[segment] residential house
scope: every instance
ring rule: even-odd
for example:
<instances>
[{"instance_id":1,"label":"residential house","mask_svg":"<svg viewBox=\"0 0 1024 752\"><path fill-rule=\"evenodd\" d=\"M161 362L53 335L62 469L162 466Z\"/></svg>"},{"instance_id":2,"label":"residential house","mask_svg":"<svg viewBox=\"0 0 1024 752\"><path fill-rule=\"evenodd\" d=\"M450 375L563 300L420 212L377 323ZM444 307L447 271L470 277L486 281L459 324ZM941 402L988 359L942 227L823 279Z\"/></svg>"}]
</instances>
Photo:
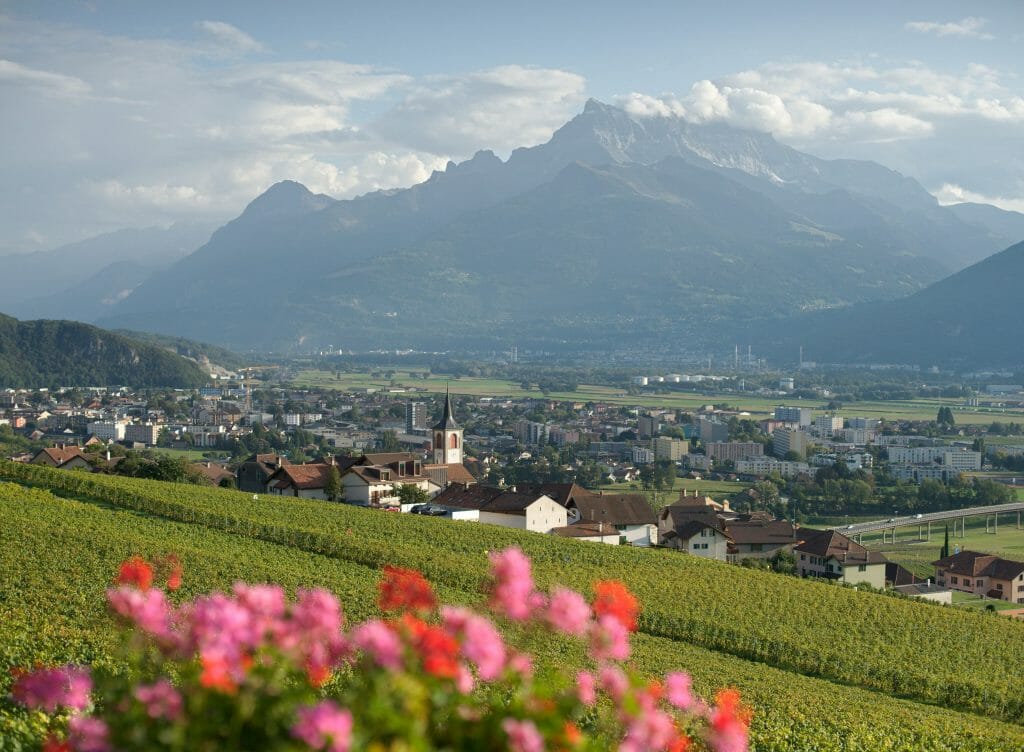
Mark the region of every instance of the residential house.
<instances>
[{"instance_id":1,"label":"residential house","mask_svg":"<svg viewBox=\"0 0 1024 752\"><path fill-rule=\"evenodd\" d=\"M343 498L346 503L362 506L378 506L399 507L398 488L403 485L413 485L431 495L436 494L440 489L427 472L419 454L406 452L364 454L357 458L337 457L335 461L339 469L343 491Z\"/></svg>"},{"instance_id":2,"label":"residential house","mask_svg":"<svg viewBox=\"0 0 1024 752\"><path fill-rule=\"evenodd\" d=\"M326 487L331 465L326 463L281 465L270 477L267 484L267 492L275 495L327 500Z\"/></svg>"},{"instance_id":3,"label":"residential house","mask_svg":"<svg viewBox=\"0 0 1024 752\"><path fill-rule=\"evenodd\" d=\"M717 513L712 509L691 507L687 509L677 507L666 516L675 523L668 529L660 525L659 538L663 546L687 552L700 557L726 562L729 545L733 543Z\"/></svg>"},{"instance_id":4,"label":"residential house","mask_svg":"<svg viewBox=\"0 0 1024 752\"><path fill-rule=\"evenodd\" d=\"M726 521L724 528L731 540L728 552L728 561L736 563L741 562L745 559L754 559L763 560L770 559L781 552L790 552L799 541L796 525L786 520L776 519L766 512L755 512L748 514L742 514Z\"/></svg>"},{"instance_id":5,"label":"residential house","mask_svg":"<svg viewBox=\"0 0 1024 752\"><path fill-rule=\"evenodd\" d=\"M281 455L273 453L256 453L251 456L239 466L236 472L236 482L238 490L253 493L266 493L268 480L282 466L292 464Z\"/></svg>"},{"instance_id":6,"label":"residential house","mask_svg":"<svg viewBox=\"0 0 1024 752\"><path fill-rule=\"evenodd\" d=\"M477 485L467 487L460 484L452 484L434 498L432 503L454 511L465 510L476 512L475 517L461 517L486 523L536 532L547 533L556 528L565 527L568 523L568 514L566 508L545 494L518 491L515 486L506 489Z\"/></svg>"},{"instance_id":7,"label":"residential house","mask_svg":"<svg viewBox=\"0 0 1024 752\"><path fill-rule=\"evenodd\" d=\"M886 586L886 558L879 552L871 551L840 533L830 530L813 530L802 528L800 532L801 541L793 548L797 573L803 577L814 577L854 584L866 584L880 589Z\"/></svg>"},{"instance_id":8,"label":"residential house","mask_svg":"<svg viewBox=\"0 0 1024 752\"><path fill-rule=\"evenodd\" d=\"M955 590L1016 603L1024 603L1024 563L1001 558L994 555L965 550L931 563L936 569L936 584Z\"/></svg>"},{"instance_id":9,"label":"residential house","mask_svg":"<svg viewBox=\"0 0 1024 752\"><path fill-rule=\"evenodd\" d=\"M620 536L618 531L612 526L603 522L595 523L580 522L562 527L553 528L550 533L559 537L613 545L620 545Z\"/></svg>"},{"instance_id":10,"label":"residential house","mask_svg":"<svg viewBox=\"0 0 1024 752\"><path fill-rule=\"evenodd\" d=\"M45 448L36 453L29 462L33 464L45 465L52 467L71 470L78 469L93 470L92 464L86 458L78 446L60 446Z\"/></svg>"}]
</instances>

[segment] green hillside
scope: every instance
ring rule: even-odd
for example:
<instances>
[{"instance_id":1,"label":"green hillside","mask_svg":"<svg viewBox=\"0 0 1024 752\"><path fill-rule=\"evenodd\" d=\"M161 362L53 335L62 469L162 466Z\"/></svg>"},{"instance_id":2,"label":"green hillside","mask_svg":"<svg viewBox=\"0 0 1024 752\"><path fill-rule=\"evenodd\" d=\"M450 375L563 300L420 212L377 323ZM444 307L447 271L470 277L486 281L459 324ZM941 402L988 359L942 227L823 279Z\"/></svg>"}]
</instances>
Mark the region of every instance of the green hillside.
<instances>
[{"instance_id":1,"label":"green hillside","mask_svg":"<svg viewBox=\"0 0 1024 752\"><path fill-rule=\"evenodd\" d=\"M539 583L563 582L587 591L593 580L614 577L626 581L644 605L634 653L640 669L653 674L672 668L688 669L704 694L722 685L737 685L755 709L753 732L756 749L1004 749L1024 746L1020 689L1024 673L1024 625L1009 620L780 577L661 551L601 546L496 528L291 499L261 498L234 492L63 472L2 462L0 477L21 483L0 486L0 641L0 696L10 667L40 660L109 661L111 638L103 607L103 588L120 560L131 554L179 553L187 565L187 596L240 579L280 582L289 588L320 583L337 592L354 619L372 613L376 575L383 562L418 567L438 586L444 599L466 602L479 601L488 550L518 544L533 558ZM539 645L550 669L563 671L585 661L576 644ZM0 739L28 721L0 704Z\"/></svg>"},{"instance_id":2,"label":"green hillside","mask_svg":"<svg viewBox=\"0 0 1024 752\"><path fill-rule=\"evenodd\" d=\"M141 342L79 322L51 320L22 321L0 314L0 387L98 386L125 385L136 387L197 387L207 382L207 375L193 362L155 346Z\"/></svg>"}]
</instances>

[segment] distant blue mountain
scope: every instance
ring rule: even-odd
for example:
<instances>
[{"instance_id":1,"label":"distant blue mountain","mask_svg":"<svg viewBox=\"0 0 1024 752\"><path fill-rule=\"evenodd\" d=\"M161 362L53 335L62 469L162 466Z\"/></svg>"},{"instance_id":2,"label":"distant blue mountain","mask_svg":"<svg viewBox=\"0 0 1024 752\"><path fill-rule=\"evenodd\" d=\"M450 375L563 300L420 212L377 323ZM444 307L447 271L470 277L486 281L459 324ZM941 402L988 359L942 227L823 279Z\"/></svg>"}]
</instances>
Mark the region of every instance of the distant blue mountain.
<instances>
[{"instance_id":1,"label":"distant blue mountain","mask_svg":"<svg viewBox=\"0 0 1024 752\"><path fill-rule=\"evenodd\" d=\"M356 347L493 347L512 341L548 346L633 346L637 342L710 343L726 325L759 319L781 320L795 312L905 296L1014 242L990 216L965 219L937 202L915 181L872 162L819 159L777 143L771 136L721 125L697 125L675 118L635 119L622 110L592 100L543 145L515 150L506 162L485 151L408 189L376 192L343 202L316 195L293 181L275 185L211 237L205 246L142 283L98 320L104 325L174 334L246 350L294 350L327 343Z\"/></svg>"}]
</instances>

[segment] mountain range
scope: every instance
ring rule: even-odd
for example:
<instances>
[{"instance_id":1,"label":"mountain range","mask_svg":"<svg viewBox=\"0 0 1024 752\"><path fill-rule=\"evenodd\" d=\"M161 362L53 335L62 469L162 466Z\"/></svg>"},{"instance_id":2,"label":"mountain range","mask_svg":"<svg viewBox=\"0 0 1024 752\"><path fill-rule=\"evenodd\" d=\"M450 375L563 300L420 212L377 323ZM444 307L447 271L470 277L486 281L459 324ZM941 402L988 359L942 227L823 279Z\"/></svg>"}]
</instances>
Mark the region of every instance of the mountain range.
<instances>
[{"instance_id":1,"label":"mountain range","mask_svg":"<svg viewBox=\"0 0 1024 752\"><path fill-rule=\"evenodd\" d=\"M73 319L91 321L102 316L146 279L158 274L194 251L208 240L214 228L206 224L181 222L170 226L119 230L50 250L1 256L0 263L8 279L17 281L4 289L3 306L5 312L22 318Z\"/></svg>"},{"instance_id":2,"label":"mountain range","mask_svg":"<svg viewBox=\"0 0 1024 752\"><path fill-rule=\"evenodd\" d=\"M634 118L622 110L593 100L545 144L515 150L505 162L486 150L412 188L377 192L341 202L289 182L275 184L197 250L140 283L96 318L101 325L185 336L241 349L304 351L316 346L442 349L501 349L512 344L558 349L670 348L665 352L713 348L726 331L763 321L782 329L794 314L905 297L1024 238L1024 216L980 205L942 206L917 182L873 162L819 159L778 143L769 135L718 124L694 124L675 117Z\"/></svg>"}]
</instances>

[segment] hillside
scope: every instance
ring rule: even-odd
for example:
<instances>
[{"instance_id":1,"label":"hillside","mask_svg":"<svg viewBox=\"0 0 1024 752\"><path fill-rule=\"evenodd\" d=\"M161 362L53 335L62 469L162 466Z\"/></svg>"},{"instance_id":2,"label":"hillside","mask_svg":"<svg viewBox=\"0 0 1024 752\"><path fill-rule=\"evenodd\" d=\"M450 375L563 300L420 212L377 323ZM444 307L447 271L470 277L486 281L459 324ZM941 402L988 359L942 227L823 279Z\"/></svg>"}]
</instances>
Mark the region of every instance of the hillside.
<instances>
[{"instance_id":1,"label":"hillside","mask_svg":"<svg viewBox=\"0 0 1024 752\"><path fill-rule=\"evenodd\" d=\"M201 362L206 361L217 366L230 370L236 371L254 363L253 359L222 347L178 337L130 330L115 330L114 334L119 334L134 340L156 346L173 352L182 357Z\"/></svg>"},{"instance_id":2,"label":"hillside","mask_svg":"<svg viewBox=\"0 0 1024 752\"><path fill-rule=\"evenodd\" d=\"M780 352L793 352L803 344L806 358L822 362L902 363L925 366L940 365L974 369L993 366L1012 367L1024 364L1024 345L1020 336L1021 308L1020 280L1024 279L1024 242L1020 242L911 296L898 300L831 311L795 319L782 329L786 336L777 344Z\"/></svg>"},{"instance_id":3,"label":"hillside","mask_svg":"<svg viewBox=\"0 0 1024 752\"><path fill-rule=\"evenodd\" d=\"M60 500L46 492L0 482L0 512L9 523L0 529L0 564L17 575L0 581L0 628L34 636L0 655L7 664L34 658L106 660L111 638L103 618L102 587L119 560L129 553L160 554L175 550L185 560L187 595L239 579L280 581L287 586L323 584L339 594L354 619L373 614L374 583L384 562L421 569L439 588L444 599L477 603L488 550L519 544L533 559L540 584L563 583L586 590L595 579L618 578L626 581L642 602L640 631L634 640L636 666L652 675L674 667L690 670L703 693L726 684L738 686L755 709L752 732L757 749L800 750L878 749L881 741L898 750L1018 748L1024 741L1019 693L1023 623L755 571L663 551L602 546L497 528L292 499L253 498L246 494L111 477L85 476L43 468L0 463L0 477L48 488L72 498ZM571 673L587 660L576 645L540 644L545 670ZM59 540L62 565L55 570L47 554ZM48 605L55 595L66 605L56 615Z\"/></svg>"},{"instance_id":4,"label":"hillside","mask_svg":"<svg viewBox=\"0 0 1024 752\"><path fill-rule=\"evenodd\" d=\"M22 321L0 314L0 386L9 387L91 386L124 385L136 387L196 387L206 383L209 377L193 362L160 348L79 322L42 320Z\"/></svg>"},{"instance_id":5,"label":"hillside","mask_svg":"<svg viewBox=\"0 0 1024 752\"><path fill-rule=\"evenodd\" d=\"M98 320L104 325L172 334L248 350L293 350L333 344L347 347L496 348L512 339L552 349L574 346L632 347L639 336L681 347L717 342L723 325L759 318L775 320L794 311L902 297L1013 242L987 225L963 221L913 180L871 162L819 159L777 143L771 136L719 125L699 125L668 117L636 119L621 110L593 101L543 145L515 150L506 162L485 151L409 189L377 192L342 202L316 195L290 180L271 187L194 253L140 285Z\"/></svg>"}]
</instances>

